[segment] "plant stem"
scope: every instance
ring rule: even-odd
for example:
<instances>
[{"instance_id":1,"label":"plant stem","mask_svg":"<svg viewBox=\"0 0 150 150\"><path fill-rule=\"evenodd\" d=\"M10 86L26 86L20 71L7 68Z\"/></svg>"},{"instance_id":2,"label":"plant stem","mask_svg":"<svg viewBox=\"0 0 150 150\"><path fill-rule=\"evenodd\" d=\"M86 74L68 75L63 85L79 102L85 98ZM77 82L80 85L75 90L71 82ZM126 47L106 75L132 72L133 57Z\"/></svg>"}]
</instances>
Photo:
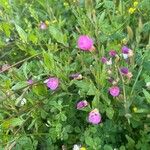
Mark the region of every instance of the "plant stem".
<instances>
[{"instance_id":1,"label":"plant stem","mask_svg":"<svg viewBox=\"0 0 150 150\"><path fill-rule=\"evenodd\" d=\"M1 71L0 72L1 73L2 73L20 64L32 58L36 57L42 53L37 53L39 54L36 54L27 58L24 59L12 65Z\"/></svg>"},{"instance_id":2,"label":"plant stem","mask_svg":"<svg viewBox=\"0 0 150 150\"><path fill-rule=\"evenodd\" d=\"M130 95L132 95L135 88L135 86L137 82L142 71L143 67L142 66L139 70L138 74L132 88Z\"/></svg>"},{"instance_id":3,"label":"plant stem","mask_svg":"<svg viewBox=\"0 0 150 150\"><path fill-rule=\"evenodd\" d=\"M127 100L125 88L124 80L119 68L118 66L118 70L121 77L123 88L123 93L124 101L125 115L128 121L129 122L130 122L129 117L129 115L128 117L129 113L127 105Z\"/></svg>"}]
</instances>

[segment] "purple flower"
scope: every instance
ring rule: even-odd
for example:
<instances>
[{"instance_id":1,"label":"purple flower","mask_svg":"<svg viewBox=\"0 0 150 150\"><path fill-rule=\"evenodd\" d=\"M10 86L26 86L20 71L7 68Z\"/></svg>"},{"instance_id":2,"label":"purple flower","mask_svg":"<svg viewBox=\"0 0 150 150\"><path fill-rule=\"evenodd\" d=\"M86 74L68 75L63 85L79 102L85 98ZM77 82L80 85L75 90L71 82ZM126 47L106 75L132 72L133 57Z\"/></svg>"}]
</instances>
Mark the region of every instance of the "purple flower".
<instances>
[{"instance_id":1,"label":"purple flower","mask_svg":"<svg viewBox=\"0 0 150 150\"><path fill-rule=\"evenodd\" d=\"M77 42L78 48L79 48L86 51L90 51L92 49L93 45L93 40L89 37L86 35L81 35L78 40Z\"/></svg>"},{"instance_id":2,"label":"purple flower","mask_svg":"<svg viewBox=\"0 0 150 150\"><path fill-rule=\"evenodd\" d=\"M42 22L41 22L39 26L40 29L43 30L47 29L47 27L46 23Z\"/></svg>"},{"instance_id":3,"label":"purple flower","mask_svg":"<svg viewBox=\"0 0 150 150\"><path fill-rule=\"evenodd\" d=\"M107 60L108 61L106 57L102 57L101 60L101 62L105 64L106 62L107 64Z\"/></svg>"},{"instance_id":4,"label":"purple flower","mask_svg":"<svg viewBox=\"0 0 150 150\"><path fill-rule=\"evenodd\" d=\"M110 49L109 54L111 57L115 57L117 53L115 50L111 50Z\"/></svg>"},{"instance_id":5,"label":"purple flower","mask_svg":"<svg viewBox=\"0 0 150 150\"><path fill-rule=\"evenodd\" d=\"M98 110L99 109L95 109L93 110L89 113L88 120L90 123L95 124L99 124L101 121L101 115Z\"/></svg>"},{"instance_id":6,"label":"purple flower","mask_svg":"<svg viewBox=\"0 0 150 150\"><path fill-rule=\"evenodd\" d=\"M83 78L81 74L79 73L74 73L76 74L72 74L68 77L71 79L75 79L79 80Z\"/></svg>"},{"instance_id":7,"label":"purple flower","mask_svg":"<svg viewBox=\"0 0 150 150\"><path fill-rule=\"evenodd\" d=\"M118 86L114 86L109 88L109 92L112 96L117 97L120 93L120 88Z\"/></svg>"},{"instance_id":8,"label":"purple flower","mask_svg":"<svg viewBox=\"0 0 150 150\"><path fill-rule=\"evenodd\" d=\"M124 67L123 66L120 70L122 74L123 74L127 75L129 71L128 68Z\"/></svg>"},{"instance_id":9,"label":"purple flower","mask_svg":"<svg viewBox=\"0 0 150 150\"><path fill-rule=\"evenodd\" d=\"M31 84L29 85L33 84L33 80L31 79L30 78L27 82L29 83L27 84Z\"/></svg>"},{"instance_id":10,"label":"purple flower","mask_svg":"<svg viewBox=\"0 0 150 150\"><path fill-rule=\"evenodd\" d=\"M44 83L46 83L48 88L50 88L52 90L56 90L59 85L59 79L55 77L50 77L50 78L44 81Z\"/></svg>"},{"instance_id":11,"label":"purple flower","mask_svg":"<svg viewBox=\"0 0 150 150\"><path fill-rule=\"evenodd\" d=\"M130 49L126 46L123 46L122 49L122 53L124 54L128 54Z\"/></svg>"},{"instance_id":12,"label":"purple flower","mask_svg":"<svg viewBox=\"0 0 150 150\"><path fill-rule=\"evenodd\" d=\"M81 109L87 106L88 104L89 103L85 100L78 102L77 105L77 109Z\"/></svg>"}]
</instances>

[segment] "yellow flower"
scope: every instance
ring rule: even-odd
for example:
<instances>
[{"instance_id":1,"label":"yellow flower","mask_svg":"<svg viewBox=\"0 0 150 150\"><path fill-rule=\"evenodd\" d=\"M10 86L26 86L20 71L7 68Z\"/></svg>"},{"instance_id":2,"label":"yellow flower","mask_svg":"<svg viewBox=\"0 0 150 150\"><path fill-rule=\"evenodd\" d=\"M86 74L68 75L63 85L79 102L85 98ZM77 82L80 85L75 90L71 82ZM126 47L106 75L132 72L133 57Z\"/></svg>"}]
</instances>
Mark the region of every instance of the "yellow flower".
<instances>
[{"instance_id":1,"label":"yellow flower","mask_svg":"<svg viewBox=\"0 0 150 150\"><path fill-rule=\"evenodd\" d=\"M138 108L137 110L137 107L133 107L133 112L137 112Z\"/></svg>"},{"instance_id":2,"label":"yellow flower","mask_svg":"<svg viewBox=\"0 0 150 150\"><path fill-rule=\"evenodd\" d=\"M134 7L137 7L138 6L138 2L136 0L133 4Z\"/></svg>"},{"instance_id":3,"label":"yellow flower","mask_svg":"<svg viewBox=\"0 0 150 150\"><path fill-rule=\"evenodd\" d=\"M132 14L134 13L136 9L132 7L130 7L128 11L131 15Z\"/></svg>"},{"instance_id":4,"label":"yellow flower","mask_svg":"<svg viewBox=\"0 0 150 150\"><path fill-rule=\"evenodd\" d=\"M86 150L86 148L85 147L81 147L80 150Z\"/></svg>"},{"instance_id":5,"label":"yellow flower","mask_svg":"<svg viewBox=\"0 0 150 150\"><path fill-rule=\"evenodd\" d=\"M49 25L49 21L47 19L45 22L46 25Z\"/></svg>"}]
</instances>

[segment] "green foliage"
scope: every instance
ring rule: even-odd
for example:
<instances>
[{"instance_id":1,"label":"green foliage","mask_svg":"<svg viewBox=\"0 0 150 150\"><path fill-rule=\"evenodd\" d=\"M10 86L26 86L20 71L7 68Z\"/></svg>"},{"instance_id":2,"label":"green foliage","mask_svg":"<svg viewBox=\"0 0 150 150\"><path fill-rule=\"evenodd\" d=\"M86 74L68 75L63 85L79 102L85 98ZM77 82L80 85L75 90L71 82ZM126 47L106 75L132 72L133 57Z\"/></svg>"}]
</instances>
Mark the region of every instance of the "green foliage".
<instances>
[{"instance_id":1,"label":"green foliage","mask_svg":"<svg viewBox=\"0 0 150 150\"><path fill-rule=\"evenodd\" d=\"M0 149L25 150L36 150L40 149L45 150L66 150L73 149L74 144L82 145L88 150L131 150L135 149L140 150L148 150L150 145L150 57L149 53L150 47L150 0L140 0L135 6L135 1L123 0L114 1L108 0L40 0L33 1L21 0L0 0ZM87 35L93 39L96 50L89 52L81 51L77 46L77 40L80 35ZM88 115L94 108L98 109L102 117L101 123L97 125L90 124L88 121ZM109 77L113 77L120 88L120 95L117 97L112 97L109 93L109 88L114 85L108 82ZM125 61L121 55L121 46L126 45L133 50L134 56ZM108 53L112 49L116 50L118 57L112 57L112 65L103 64L100 60L103 56L110 57ZM47 87L46 80L50 77L57 77L59 80L59 86L55 91ZM130 79L123 76L118 69L121 67L128 67L130 72L134 75ZM76 106L79 100L86 100L89 106L80 110ZM71 80L70 75L78 73L81 75L76 78ZM40 27L44 23L44 30Z\"/></svg>"}]
</instances>

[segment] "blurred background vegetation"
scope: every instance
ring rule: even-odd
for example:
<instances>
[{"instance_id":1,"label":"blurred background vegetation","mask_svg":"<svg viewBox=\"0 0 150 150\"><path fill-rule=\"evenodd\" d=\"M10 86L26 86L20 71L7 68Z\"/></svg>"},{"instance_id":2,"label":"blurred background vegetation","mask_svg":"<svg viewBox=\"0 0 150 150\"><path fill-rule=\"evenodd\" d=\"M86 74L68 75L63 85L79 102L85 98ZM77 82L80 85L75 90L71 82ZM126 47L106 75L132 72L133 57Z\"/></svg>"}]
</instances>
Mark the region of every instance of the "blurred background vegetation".
<instances>
[{"instance_id":1,"label":"blurred background vegetation","mask_svg":"<svg viewBox=\"0 0 150 150\"><path fill-rule=\"evenodd\" d=\"M24 149L59 150L64 144L68 149L72 149L73 145L77 143L84 145L89 150L98 150L103 149L107 150L116 149L122 150L129 149L129 150L136 149L148 150L150 145L150 93L148 87L150 80L150 0L133 1L129 0L47 0L1 0L0 3L0 138L0 149L9 149L18 150ZM128 45L135 53L134 60L130 67L134 74L133 79L126 87L130 99L129 106L131 118L129 123L122 114L122 103L118 101L119 107L115 108L116 104L111 98L107 96L107 86L104 68L88 53L82 53L77 50L76 41L80 34L87 34L93 38L97 51L96 58L98 59L107 53L110 49L114 49L119 52L123 45ZM98 126L91 126L85 120L87 111L79 112L74 108L77 100L83 98L96 101L103 114L104 122ZM42 82L49 76L56 76L61 79L61 88L55 93L48 91ZM70 81L68 77L72 72L81 72L85 77L87 82ZM27 82L30 79L34 80L34 84L29 86ZM27 101L25 105L20 104L24 97ZM41 30L41 23L44 23L46 28ZM101 82L104 88L99 87L98 82ZM94 92L100 90L101 95ZM96 73L101 75L96 78ZM91 65L95 67L90 69ZM97 89L92 91L96 87Z\"/></svg>"}]
</instances>

